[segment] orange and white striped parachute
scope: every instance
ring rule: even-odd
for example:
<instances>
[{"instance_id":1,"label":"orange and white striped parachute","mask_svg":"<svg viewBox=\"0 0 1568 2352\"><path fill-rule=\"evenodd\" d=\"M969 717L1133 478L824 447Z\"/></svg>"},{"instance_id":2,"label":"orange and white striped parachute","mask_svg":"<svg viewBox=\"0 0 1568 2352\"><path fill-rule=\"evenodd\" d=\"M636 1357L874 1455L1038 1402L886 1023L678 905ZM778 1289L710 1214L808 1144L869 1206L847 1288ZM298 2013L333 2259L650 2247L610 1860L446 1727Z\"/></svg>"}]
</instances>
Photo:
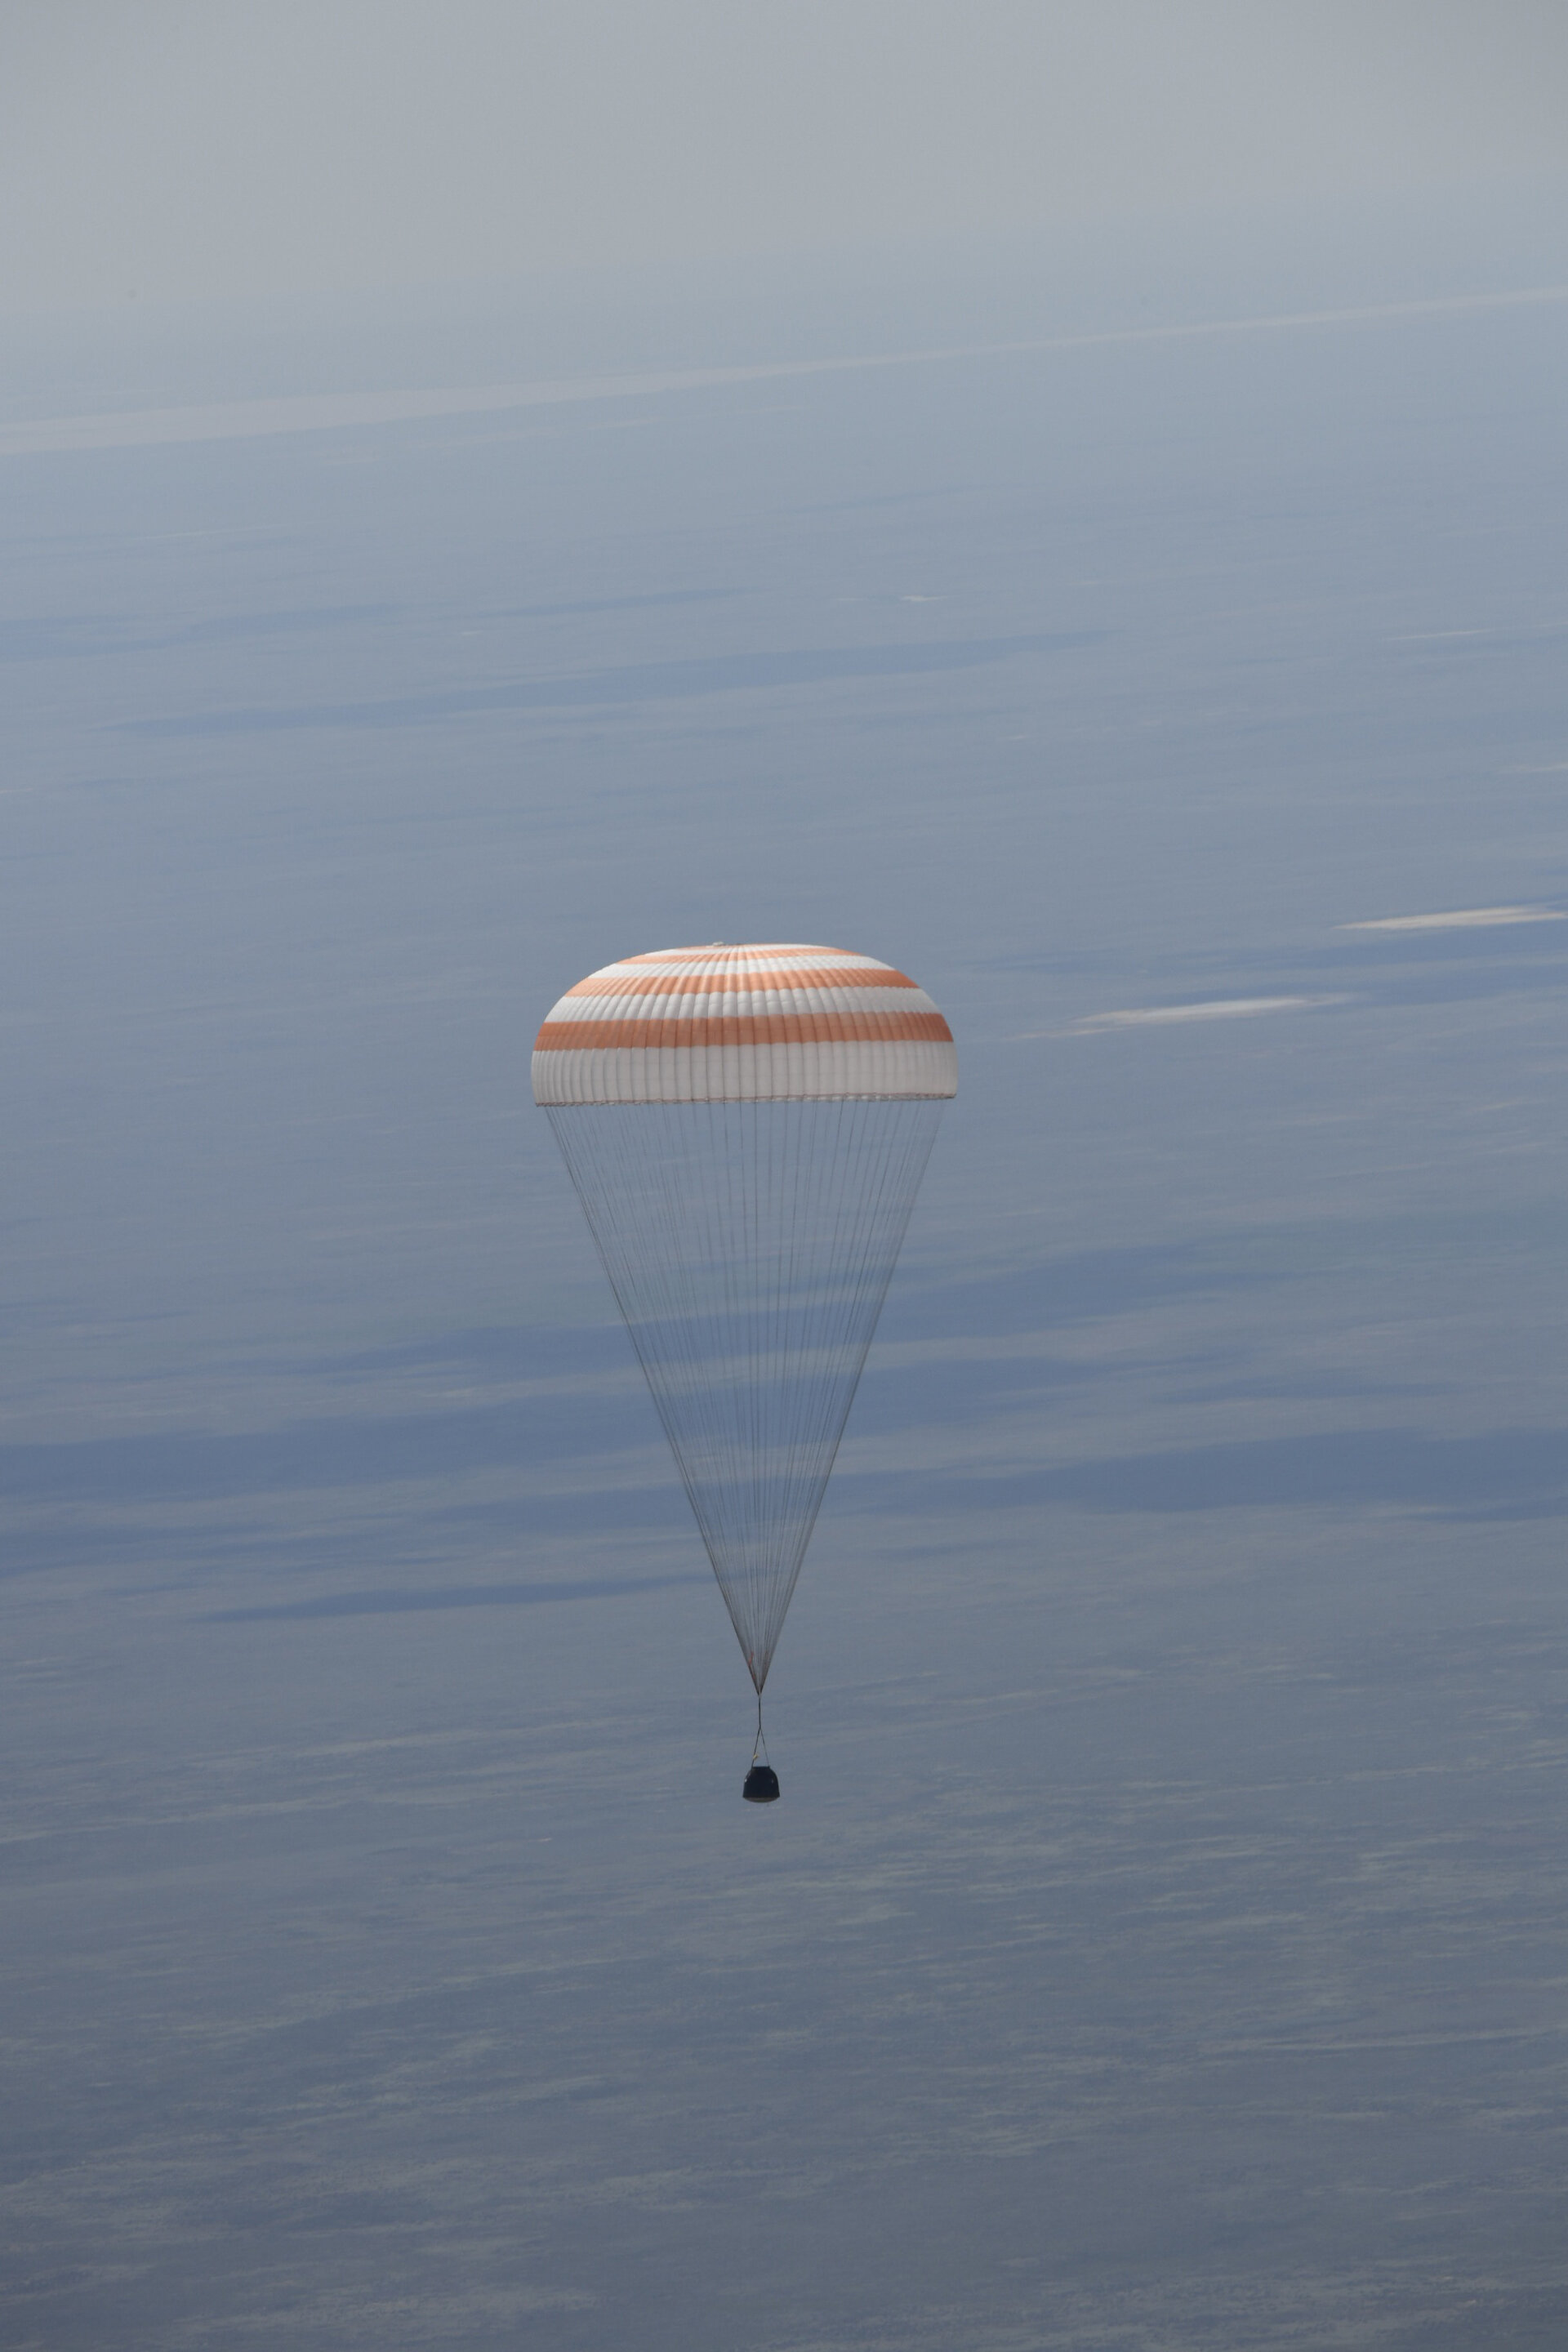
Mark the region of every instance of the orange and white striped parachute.
<instances>
[{"instance_id":1,"label":"orange and white striped parachute","mask_svg":"<svg viewBox=\"0 0 1568 2352\"><path fill-rule=\"evenodd\" d=\"M608 965L580 982L557 1003L538 1034L532 1065L535 1098L545 1106L585 1103L945 1098L956 1092L956 1055L949 1026L930 998L905 974L871 958L814 946L714 946L647 953Z\"/></svg>"},{"instance_id":2,"label":"orange and white striped parachute","mask_svg":"<svg viewBox=\"0 0 1568 2352\"><path fill-rule=\"evenodd\" d=\"M913 980L871 957L812 945L714 945L637 955L593 972L558 1001L538 1034L532 1065L535 1098L546 1109L646 1376L760 1697L945 1101L957 1091L957 1056L947 1022Z\"/></svg>"}]
</instances>

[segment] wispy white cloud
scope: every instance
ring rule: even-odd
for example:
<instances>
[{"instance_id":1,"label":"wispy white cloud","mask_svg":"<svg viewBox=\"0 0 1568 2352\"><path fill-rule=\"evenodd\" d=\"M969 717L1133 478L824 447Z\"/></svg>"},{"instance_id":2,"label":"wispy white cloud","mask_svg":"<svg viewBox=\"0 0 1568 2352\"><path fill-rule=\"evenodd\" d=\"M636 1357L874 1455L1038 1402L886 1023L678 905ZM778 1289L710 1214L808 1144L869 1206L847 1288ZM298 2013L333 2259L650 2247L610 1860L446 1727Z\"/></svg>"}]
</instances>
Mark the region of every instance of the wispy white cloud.
<instances>
[{"instance_id":1,"label":"wispy white cloud","mask_svg":"<svg viewBox=\"0 0 1568 2352\"><path fill-rule=\"evenodd\" d=\"M1346 931L1403 932L1489 928L1568 919L1563 911L1539 906L1513 905L1464 909L1447 910L1351 922L1337 927Z\"/></svg>"},{"instance_id":2,"label":"wispy white cloud","mask_svg":"<svg viewBox=\"0 0 1568 2352\"><path fill-rule=\"evenodd\" d=\"M1373 326L1426 317L1568 304L1568 285L1328 310L1225 319L1175 325L1065 334L1011 342L486 385L279 396L204 405L105 412L0 424L0 457L244 438L559 406L763 382L987 357L1012 357L1111 345L1202 341L1327 327Z\"/></svg>"},{"instance_id":3,"label":"wispy white cloud","mask_svg":"<svg viewBox=\"0 0 1568 2352\"><path fill-rule=\"evenodd\" d=\"M1164 1027L1175 1024L1252 1017L1279 1013L1297 1012L1342 1003L1348 1001L1343 994L1317 994L1211 1000L1165 1006L1116 1009L1089 1015L1065 1029L1026 1033L1013 1042L1054 1035L1086 1035L1144 1026Z\"/></svg>"}]
</instances>

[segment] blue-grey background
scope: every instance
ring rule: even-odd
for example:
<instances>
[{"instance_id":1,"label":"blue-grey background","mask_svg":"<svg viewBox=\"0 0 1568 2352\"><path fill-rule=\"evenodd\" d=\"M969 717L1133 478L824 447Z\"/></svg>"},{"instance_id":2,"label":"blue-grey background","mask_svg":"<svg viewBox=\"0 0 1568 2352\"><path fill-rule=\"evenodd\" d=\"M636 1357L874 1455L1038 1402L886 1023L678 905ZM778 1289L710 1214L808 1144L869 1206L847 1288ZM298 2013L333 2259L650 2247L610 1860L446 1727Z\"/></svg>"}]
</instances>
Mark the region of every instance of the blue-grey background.
<instances>
[{"instance_id":1,"label":"blue-grey background","mask_svg":"<svg viewBox=\"0 0 1568 2352\"><path fill-rule=\"evenodd\" d=\"M154 446L26 447L4 457L4 1278L3 2341L11 2348L519 2347L645 2352L1545 2350L1568 2326L1564 1247L1568 300L1454 302L1559 284L1552 219L1524 205L1501 221L1337 217L1181 251L1178 240L563 285L388 303L42 326L17 339L11 421L209 404ZM526 1074L532 1028L563 986L619 953L711 937L824 940L900 963L949 1013L963 1070L768 1693L781 1806L742 1808L750 1686ZM924 352L961 355L386 423L199 437L233 401ZM1402 932L1344 926L1501 906L1539 919ZM1188 336L1155 331L1352 309L1366 316ZM1155 1023L1100 1015L1263 1002L1267 1009Z\"/></svg>"}]
</instances>

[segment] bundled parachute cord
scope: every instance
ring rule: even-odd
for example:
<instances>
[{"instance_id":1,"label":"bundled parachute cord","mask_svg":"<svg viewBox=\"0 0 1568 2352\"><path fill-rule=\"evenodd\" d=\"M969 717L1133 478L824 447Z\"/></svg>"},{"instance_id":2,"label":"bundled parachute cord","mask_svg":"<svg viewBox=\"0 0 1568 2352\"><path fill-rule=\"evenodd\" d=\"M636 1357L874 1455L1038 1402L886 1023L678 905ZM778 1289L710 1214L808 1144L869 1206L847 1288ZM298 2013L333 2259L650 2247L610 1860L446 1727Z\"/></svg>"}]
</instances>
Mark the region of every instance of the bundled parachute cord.
<instances>
[{"instance_id":1,"label":"bundled parachute cord","mask_svg":"<svg viewBox=\"0 0 1568 2352\"><path fill-rule=\"evenodd\" d=\"M751 1761L754 1769L760 1759L764 1765L769 1762L763 1724L763 1698L760 1687L757 1692L757 1730Z\"/></svg>"},{"instance_id":2,"label":"bundled parachute cord","mask_svg":"<svg viewBox=\"0 0 1568 2352\"><path fill-rule=\"evenodd\" d=\"M760 1698L943 1106L934 1098L842 1098L550 1106L548 1113L652 1394Z\"/></svg>"}]
</instances>

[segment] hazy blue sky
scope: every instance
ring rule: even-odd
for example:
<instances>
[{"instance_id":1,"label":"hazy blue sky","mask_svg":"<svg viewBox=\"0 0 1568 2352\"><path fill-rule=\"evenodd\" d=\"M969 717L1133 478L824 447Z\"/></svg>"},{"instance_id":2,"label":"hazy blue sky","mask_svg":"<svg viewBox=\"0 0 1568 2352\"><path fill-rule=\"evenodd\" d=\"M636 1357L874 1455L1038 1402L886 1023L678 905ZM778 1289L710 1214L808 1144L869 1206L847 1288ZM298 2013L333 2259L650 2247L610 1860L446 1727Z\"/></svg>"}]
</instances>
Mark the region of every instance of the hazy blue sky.
<instances>
[{"instance_id":1,"label":"hazy blue sky","mask_svg":"<svg viewBox=\"0 0 1568 2352\"><path fill-rule=\"evenodd\" d=\"M1558 8L830 8L55 7L5 12L0 223L8 321L0 466L0 2343L31 2352L1562 2352L1568 2305L1567 1778L1568 319ZM710 937L821 939L901 963L952 1018L962 1068L768 1689L783 1804L744 1807L751 1685L527 1073L533 1028L573 979L639 947Z\"/></svg>"},{"instance_id":2,"label":"hazy blue sky","mask_svg":"<svg viewBox=\"0 0 1568 2352\"><path fill-rule=\"evenodd\" d=\"M1551 0L336 0L333 5L238 0L12 0L0 10L0 304L25 307L445 280L541 269L1036 230L1118 215L1266 204L1283 197L1413 191L1563 173L1568 137L1568 15Z\"/></svg>"}]
</instances>

